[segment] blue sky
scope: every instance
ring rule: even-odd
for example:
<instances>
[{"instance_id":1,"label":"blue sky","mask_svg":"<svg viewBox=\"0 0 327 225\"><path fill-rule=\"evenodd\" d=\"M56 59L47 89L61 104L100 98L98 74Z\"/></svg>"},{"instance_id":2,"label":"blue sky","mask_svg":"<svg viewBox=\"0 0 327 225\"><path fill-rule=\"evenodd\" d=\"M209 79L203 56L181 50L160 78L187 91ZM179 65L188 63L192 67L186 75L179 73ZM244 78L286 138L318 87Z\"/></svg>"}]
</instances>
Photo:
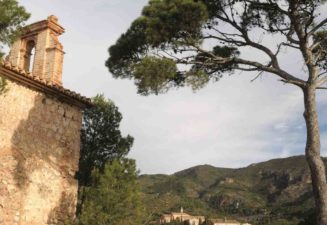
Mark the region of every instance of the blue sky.
<instances>
[{"instance_id":1,"label":"blue sky","mask_svg":"<svg viewBox=\"0 0 327 225\"><path fill-rule=\"evenodd\" d=\"M249 82L256 74L240 73L225 77L218 82L210 84L201 90L195 93L186 88L172 91L164 95L143 97L137 95L132 80L113 80L104 63L108 56L107 50L128 27L133 20L138 17L147 0L58 0L54 1L46 0L21 0L20 3L25 6L32 16L29 22L33 22L44 19L53 14L57 16L61 25L66 28L66 32L60 38L65 50L64 71L63 78L64 86L90 97L102 92L107 97L113 100L123 114L123 120L121 126L123 133L132 135L135 139L135 144L129 156L137 160L137 164L142 173L170 173L193 166L201 164L209 164L220 167L242 167L252 163L279 157L303 154L305 139L305 129L303 117L303 103L301 91L292 86L284 85L276 80L273 76L265 74L254 82ZM327 110L327 91L320 91L318 96L320 121L322 130L323 154L327 153L327 121L326 116ZM281 60L284 68L293 73L300 74L299 58L291 52L282 55ZM256 58L260 57L254 51L242 52L250 57ZM274 39L266 39L267 44L274 45Z\"/></svg>"}]
</instances>

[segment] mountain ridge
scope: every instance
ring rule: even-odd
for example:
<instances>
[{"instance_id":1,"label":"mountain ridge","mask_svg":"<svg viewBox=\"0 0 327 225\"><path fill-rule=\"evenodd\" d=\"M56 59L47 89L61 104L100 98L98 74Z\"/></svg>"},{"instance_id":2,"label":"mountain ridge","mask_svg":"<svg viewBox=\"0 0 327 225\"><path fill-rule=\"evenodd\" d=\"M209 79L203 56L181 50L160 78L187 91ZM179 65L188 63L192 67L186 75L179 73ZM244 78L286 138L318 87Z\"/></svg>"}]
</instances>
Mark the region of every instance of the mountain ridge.
<instances>
[{"instance_id":1,"label":"mountain ridge","mask_svg":"<svg viewBox=\"0 0 327 225\"><path fill-rule=\"evenodd\" d=\"M287 221L298 221L293 223L279 223L282 224L296 224L306 218L311 212L314 206L311 188L311 183L310 172L306 162L305 157L300 155L285 158L273 159L263 162L252 164L246 167L238 168L222 168L209 165L208 164L196 166L176 172L170 175L148 175L144 174L139 177L139 181L142 193L142 198L148 207L148 211L160 213L177 210L182 206L191 213L200 214L207 216L228 216L243 219L254 219L259 220L266 217L273 218L277 220L283 219Z\"/></svg>"},{"instance_id":2,"label":"mountain ridge","mask_svg":"<svg viewBox=\"0 0 327 225\"><path fill-rule=\"evenodd\" d=\"M229 169L234 170L243 169L248 167L255 166L259 164L267 163L273 161L286 159L299 158L303 158L306 156L302 155L295 155L293 156L283 157L270 159L259 162L253 163L249 163L251 164L241 167L234 168L232 167L225 167L215 166L207 163L194 166L183 169L182 170L171 173L166 174L164 173L154 173L146 174L148 173L143 173L139 175L140 177L145 176L159 175L168 176L174 175L177 173L184 172L182 171L194 169L200 167L210 167L218 169ZM322 158L324 158L323 156Z\"/></svg>"}]
</instances>

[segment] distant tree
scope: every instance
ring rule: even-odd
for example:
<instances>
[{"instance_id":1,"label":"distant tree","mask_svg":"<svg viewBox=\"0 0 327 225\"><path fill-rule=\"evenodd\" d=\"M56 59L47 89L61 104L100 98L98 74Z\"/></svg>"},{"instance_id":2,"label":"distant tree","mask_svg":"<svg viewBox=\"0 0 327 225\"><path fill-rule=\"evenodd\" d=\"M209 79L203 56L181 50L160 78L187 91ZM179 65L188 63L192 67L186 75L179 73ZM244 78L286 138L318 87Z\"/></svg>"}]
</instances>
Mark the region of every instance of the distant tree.
<instances>
[{"instance_id":1,"label":"distant tree","mask_svg":"<svg viewBox=\"0 0 327 225\"><path fill-rule=\"evenodd\" d=\"M80 186L86 186L90 184L92 171L96 168L103 172L105 163L121 158L127 155L131 148L133 143L133 137L129 136L123 137L119 128L122 116L113 102L105 99L104 95L98 95L92 99L93 107L85 110L83 118L81 134L81 151L80 156L78 177Z\"/></svg>"},{"instance_id":2,"label":"distant tree","mask_svg":"<svg viewBox=\"0 0 327 225\"><path fill-rule=\"evenodd\" d=\"M86 196L78 223L82 225L137 225L141 224L142 208L139 196L139 191L137 181L138 174L136 170L135 161L130 159L122 158L124 159L116 159L105 164L104 171L101 173L99 169L95 169L92 174L92 182L90 186L85 188L85 192Z\"/></svg>"},{"instance_id":3,"label":"distant tree","mask_svg":"<svg viewBox=\"0 0 327 225\"><path fill-rule=\"evenodd\" d=\"M110 57L105 63L115 78L133 78L139 93L143 95L163 93L172 88L188 85L196 89L204 87L210 80L217 81L224 74L230 74L236 71L250 71L258 73L257 77L265 73L269 73L279 78L283 83L295 85L303 91L305 110L304 114L307 130L306 157L311 171L312 183L317 213L317 224L322 225L327 225L327 186L325 168L320 156L320 137L316 101L316 89L326 89L327 75L327 35L326 26L327 22L325 0L209 0L150 0L148 5L144 7L141 17L137 18L128 29L109 50ZM281 67L279 55L287 49L298 53L302 59L301 63L296 63L304 70L306 77L287 69ZM246 54L248 50L265 54L257 59L249 59ZM260 40L270 38L275 41L275 47L265 44Z\"/></svg>"}]
</instances>

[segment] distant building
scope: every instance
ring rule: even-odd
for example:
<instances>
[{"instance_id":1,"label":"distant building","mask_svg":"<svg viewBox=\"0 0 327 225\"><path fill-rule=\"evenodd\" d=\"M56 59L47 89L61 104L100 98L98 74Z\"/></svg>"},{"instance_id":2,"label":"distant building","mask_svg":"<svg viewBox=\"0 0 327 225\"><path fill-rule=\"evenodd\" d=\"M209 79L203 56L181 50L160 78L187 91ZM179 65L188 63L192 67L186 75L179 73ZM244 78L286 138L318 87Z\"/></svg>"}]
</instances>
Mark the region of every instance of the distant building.
<instances>
[{"instance_id":1,"label":"distant building","mask_svg":"<svg viewBox=\"0 0 327 225\"><path fill-rule=\"evenodd\" d=\"M168 214L163 214L160 218L159 224L165 224L170 223L174 221L182 221L182 222L186 221L191 225L199 225L206 220L204 216L193 216L183 212L183 208L181 208L181 212L172 212ZM238 221L234 220L230 220L230 219L225 218L223 219L210 219L210 222L214 225L252 225L248 223L242 223Z\"/></svg>"},{"instance_id":2,"label":"distant building","mask_svg":"<svg viewBox=\"0 0 327 225\"><path fill-rule=\"evenodd\" d=\"M206 220L204 216L193 216L183 212L183 208L181 208L181 212L173 212L169 214L163 214L160 219L160 224L171 223L169 222L176 221L188 221L190 225L199 225Z\"/></svg>"}]
</instances>

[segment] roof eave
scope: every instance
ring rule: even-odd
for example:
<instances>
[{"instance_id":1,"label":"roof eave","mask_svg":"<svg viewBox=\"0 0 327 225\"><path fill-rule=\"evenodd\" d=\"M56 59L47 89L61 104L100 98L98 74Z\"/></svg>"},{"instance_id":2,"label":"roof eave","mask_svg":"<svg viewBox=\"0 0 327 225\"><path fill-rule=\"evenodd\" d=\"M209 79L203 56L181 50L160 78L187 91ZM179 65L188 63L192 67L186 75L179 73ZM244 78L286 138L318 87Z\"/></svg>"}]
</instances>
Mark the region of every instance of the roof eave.
<instances>
[{"instance_id":1,"label":"roof eave","mask_svg":"<svg viewBox=\"0 0 327 225\"><path fill-rule=\"evenodd\" d=\"M0 75L1 75L10 80L21 83L34 89L53 96L60 100L78 107L82 109L89 108L93 106L91 100L76 93L57 85L50 84L43 80L39 80L28 73L21 71L17 68L11 66L1 62L0 69Z\"/></svg>"}]
</instances>

